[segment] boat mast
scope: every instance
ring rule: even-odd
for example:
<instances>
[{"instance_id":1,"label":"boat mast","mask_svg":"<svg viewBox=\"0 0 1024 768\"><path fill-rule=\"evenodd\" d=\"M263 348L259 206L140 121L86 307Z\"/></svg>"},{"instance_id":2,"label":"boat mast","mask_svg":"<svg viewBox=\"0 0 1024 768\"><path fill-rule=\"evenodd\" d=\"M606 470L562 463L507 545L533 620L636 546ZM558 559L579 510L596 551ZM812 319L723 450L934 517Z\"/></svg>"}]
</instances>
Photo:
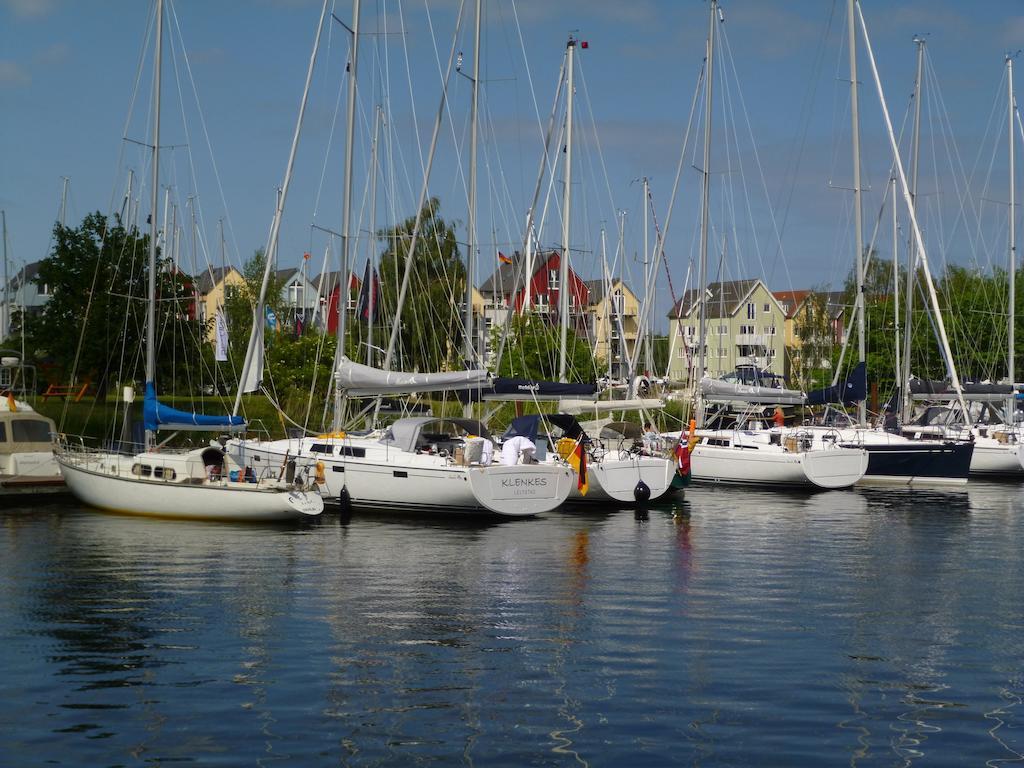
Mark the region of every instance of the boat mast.
<instances>
[{"instance_id":1,"label":"boat mast","mask_svg":"<svg viewBox=\"0 0 1024 768\"><path fill-rule=\"evenodd\" d=\"M231 415L238 415L243 393L257 391L262 377L264 313L264 307L279 236L281 222L289 188L313 74L329 0L324 0L307 71L306 79L283 181L279 194L265 252L265 262L259 297L254 307L251 333L239 380L239 384ZM222 264L222 281L226 276L226 266L223 262L223 221L221 222Z\"/></svg>"},{"instance_id":2,"label":"boat mast","mask_svg":"<svg viewBox=\"0 0 1024 768\"><path fill-rule=\"evenodd\" d=\"M902 398L900 420L905 423L911 415L912 401L910 390L911 362L910 350L912 331L912 313L917 267L917 252L916 245L912 236L908 252L908 274L906 288L906 303L904 319L903 366L900 387ZM911 160L912 164L911 177L911 207L916 206L918 183L920 122L923 66L925 39L915 36L914 41L917 46L917 64L914 94L915 106Z\"/></svg>"},{"instance_id":3,"label":"boat mast","mask_svg":"<svg viewBox=\"0 0 1024 768\"><path fill-rule=\"evenodd\" d=\"M709 29L706 47L706 63L705 114L702 183L699 278L698 282L700 291L699 306L698 365L694 374L697 397L696 418L698 425L703 425L704 413L704 402L699 391L699 381L704 375L706 363L706 333L707 315L706 308L708 241L710 195L710 160L713 94L713 71L715 32L715 22L718 11L718 0L711 0L710 9Z\"/></svg>"},{"instance_id":4,"label":"boat mast","mask_svg":"<svg viewBox=\"0 0 1024 768\"><path fill-rule=\"evenodd\" d=\"M356 102L355 97L359 40L360 0L353 0L353 22L351 30L352 42L348 74L347 107L347 128L344 167L344 182L343 221L341 243L341 265L338 284L339 288L336 361L344 355L347 325L347 309L350 287L350 232L352 197L352 164L354 140ZM334 393L334 407L333 428L335 432L340 431L342 424L342 391L336 387Z\"/></svg>"},{"instance_id":5,"label":"boat mast","mask_svg":"<svg viewBox=\"0 0 1024 768\"><path fill-rule=\"evenodd\" d=\"M370 231L368 247L368 255L371 265L370 275L371 279L371 284L367 290L368 315L367 322L367 365L372 366L374 361L373 333L376 310L376 293L372 282L375 271L373 264L375 260L376 223L377 182L379 173L378 162L379 130L383 115L383 108L379 103L375 110L374 133L371 152Z\"/></svg>"},{"instance_id":6,"label":"boat mast","mask_svg":"<svg viewBox=\"0 0 1024 768\"><path fill-rule=\"evenodd\" d=\"M146 329L146 363L145 376L147 385L155 386L156 353L155 349L156 315L155 310L159 189L160 114L163 9L163 0L156 0L156 14L153 92L154 105L153 126L151 200L151 220L148 265L147 316ZM154 431L145 429L144 446L147 451L152 448L155 437Z\"/></svg>"},{"instance_id":7,"label":"boat mast","mask_svg":"<svg viewBox=\"0 0 1024 768\"><path fill-rule=\"evenodd\" d=\"M564 183L562 212L563 216L562 237L562 251L559 262L559 290L560 346L559 382L566 382L567 346L570 302L569 277L569 250L571 198L572 133L574 85L574 55L576 40L570 35L567 44L567 59L566 72L567 80L566 103Z\"/></svg>"},{"instance_id":8,"label":"boat mast","mask_svg":"<svg viewBox=\"0 0 1024 768\"><path fill-rule=\"evenodd\" d=\"M5 340L10 332L10 320L11 316L10 307L10 302L8 264L7 230L5 210L0 210L0 220L2 220L3 256L3 278L4 282L3 293L3 314L0 318L2 322L2 332L0 332L0 341Z\"/></svg>"},{"instance_id":9,"label":"boat mast","mask_svg":"<svg viewBox=\"0 0 1024 768\"><path fill-rule=\"evenodd\" d=\"M961 384L952 355L946 330L933 280L930 271L923 239L899 150L870 41L862 11L858 0L857 12L873 77L883 116L890 145L904 200L907 205L914 236L939 337L940 348L948 367L952 385L963 413L968 414Z\"/></svg>"},{"instance_id":10,"label":"boat mast","mask_svg":"<svg viewBox=\"0 0 1024 768\"><path fill-rule=\"evenodd\" d=\"M895 368L898 380L902 368L900 350L900 306L899 283L898 232L896 187L897 181L894 174L890 181L891 189L892 221L893 265L893 303ZM890 406L894 405L890 401Z\"/></svg>"},{"instance_id":11,"label":"boat mast","mask_svg":"<svg viewBox=\"0 0 1024 768\"><path fill-rule=\"evenodd\" d=\"M477 170L478 120L480 46L482 0L476 0L475 11L474 54L472 81L469 193L466 271L466 286L464 320L464 358L467 369L472 369L475 358L473 304L476 258ZM471 409L467 404L467 412Z\"/></svg>"},{"instance_id":12,"label":"boat mast","mask_svg":"<svg viewBox=\"0 0 1024 768\"><path fill-rule=\"evenodd\" d=\"M1015 286L1016 264L1015 201L1015 165L1014 142L1014 120L1015 102L1013 88L1013 78L1012 57L1008 54L1006 58L1008 90L1008 140L1009 162L1009 263L1008 286L1008 380L1011 385L1015 382Z\"/></svg>"},{"instance_id":13,"label":"boat mast","mask_svg":"<svg viewBox=\"0 0 1024 768\"><path fill-rule=\"evenodd\" d=\"M863 219L862 208L859 112L856 48L856 34L854 14L854 0L847 0L849 62L853 172L854 216L856 259L856 294L855 309L857 316L858 344L858 361L863 364L866 359L865 330L865 317L866 307L864 291L865 276L864 271L863 236ZM865 425L867 420L867 406L866 397L858 402L858 424Z\"/></svg>"}]
</instances>

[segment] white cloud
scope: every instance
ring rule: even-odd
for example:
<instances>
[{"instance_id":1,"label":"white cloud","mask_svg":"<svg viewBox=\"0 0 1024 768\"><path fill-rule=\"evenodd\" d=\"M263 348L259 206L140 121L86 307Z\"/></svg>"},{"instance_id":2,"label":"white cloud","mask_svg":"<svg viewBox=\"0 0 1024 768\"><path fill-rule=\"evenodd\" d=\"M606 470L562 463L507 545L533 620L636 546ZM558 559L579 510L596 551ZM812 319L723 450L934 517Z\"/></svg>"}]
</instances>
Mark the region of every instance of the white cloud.
<instances>
[{"instance_id":1,"label":"white cloud","mask_svg":"<svg viewBox=\"0 0 1024 768\"><path fill-rule=\"evenodd\" d=\"M0 87L17 87L27 85L31 82L31 78L28 72L16 62L9 60L0 60Z\"/></svg>"},{"instance_id":2,"label":"white cloud","mask_svg":"<svg viewBox=\"0 0 1024 768\"><path fill-rule=\"evenodd\" d=\"M54 0L0 0L5 7L16 16L22 18L35 18L47 15L54 9L55 5Z\"/></svg>"},{"instance_id":3,"label":"white cloud","mask_svg":"<svg viewBox=\"0 0 1024 768\"><path fill-rule=\"evenodd\" d=\"M33 59L34 63L44 66L58 66L64 63L68 58L70 54L70 47L65 43L59 42L50 45L34 54Z\"/></svg>"}]
</instances>

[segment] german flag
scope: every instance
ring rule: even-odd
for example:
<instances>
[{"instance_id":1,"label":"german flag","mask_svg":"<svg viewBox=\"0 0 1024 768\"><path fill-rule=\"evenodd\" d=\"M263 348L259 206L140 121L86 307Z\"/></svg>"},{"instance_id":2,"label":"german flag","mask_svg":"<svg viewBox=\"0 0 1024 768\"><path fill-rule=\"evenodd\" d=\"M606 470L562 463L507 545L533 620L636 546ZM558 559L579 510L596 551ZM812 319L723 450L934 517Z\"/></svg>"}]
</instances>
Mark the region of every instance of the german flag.
<instances>
[{"instance_id":1,"label":"german flag","mask_svg":"<svg viewBox=\"0 0 1024 768\"><path fill-rule=\"evenodd\" d=\"M586 496L588 489L586 458L586 453L581 439L576 444L573 450L569 455L567 460L569 464L577 474L578 478L578 489L582 495Z\"/></svg>"},{"instance_id":2,"label":"german flag","mask_svg":"<svg viewBox=\"0 0 1024 768\"><path fill-rule=\"evenodd\" d=\"M506 264L512 264L513 261L512 258L499 251L498 254L498 259L501 263Z\"/></svg>"}]
</instances>

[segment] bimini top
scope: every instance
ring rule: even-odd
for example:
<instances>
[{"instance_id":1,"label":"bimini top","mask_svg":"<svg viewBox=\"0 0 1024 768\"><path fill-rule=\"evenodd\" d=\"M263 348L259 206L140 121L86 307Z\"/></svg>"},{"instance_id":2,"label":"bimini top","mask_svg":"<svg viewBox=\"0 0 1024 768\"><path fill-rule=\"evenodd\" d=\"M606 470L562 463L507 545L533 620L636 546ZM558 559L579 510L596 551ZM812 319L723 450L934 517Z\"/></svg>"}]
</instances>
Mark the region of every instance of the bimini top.
<instances>
[{"instance_id":1,"label":"bimini top","mask_svg":"<svg viewBox=\"0 0 1024 768\"><path fill-rule=\"evenodd\" d=\"M507 440L513 437L520 436L536 441L542 418L561 429L565 437L576 440L585 435L584 431L574 416L567 414L532 414L514 418L501 439Z\"/></svg>"},{"instance_id":2,"label":"bimini top","mask_svg":"<svg viewBox=\"0 0 1024 768\"><path fill-rule=\"evenodd\" d=\"M156 395L154 382L146 382L143 409L144 428L148 431L155 432L161 429L167 429L189 431L245 431L246 423L242 416L212 415L185 412L168 406L159 402Z\"/></svg>"},{"instance_id":3,"label":"bimini top","mask_svg":"<svg viewBox=\"0 0 1024 768\"><path fill-rule=\"evenodd\" d=\"M391 425L381 439L381 443L409 452L414 452L422 436L428 435L480 436L491 440L491 435L485 426L479 421L470 419L438 417L409 417L400 419Z\"/></svg>"},{"instance_id":4,"label":"bimini top","mask_svg":"<svg viewBox=\"0 0 1024 768\"><path fill-rule=\"evenodd\" d=\"M487 387L490 381L490 373L484 370L420 373L384 370L360 364L342 356L335 373L338 388L353 396L364 396L472 389Z\"/></svg>"}]
</instances>

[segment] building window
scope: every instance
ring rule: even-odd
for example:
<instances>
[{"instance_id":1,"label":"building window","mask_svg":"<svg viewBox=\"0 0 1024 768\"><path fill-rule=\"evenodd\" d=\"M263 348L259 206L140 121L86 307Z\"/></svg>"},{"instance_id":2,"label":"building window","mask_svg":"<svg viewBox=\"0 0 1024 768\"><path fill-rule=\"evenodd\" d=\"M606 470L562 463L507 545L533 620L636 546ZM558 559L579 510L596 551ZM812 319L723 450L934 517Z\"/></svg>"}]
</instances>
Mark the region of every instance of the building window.
<instances>
[{"instance_id":1,"label":"building window","mask_svg":"<svg viewBox=\"0 0 1024 768\"><path fill-rule=\"evenodd\" d=\"M685 348L681 346L678 350L677 355L678 359L685 359L686 355L685 352Z\"/></svg>"},{"instance_id":2,"label":"building window","mask_svg":"<svg viewBox=\"0 0 1024 768\"><path fill-rule=\"evenodd\" d=\"M718 357L721 358L725 358L727 355L727 350L723 348L718 348Z\"/></svg>"},{"instance_id":3,"label":"building window","mask_svg":"<svg viewBox=\"0 0 1024 768\"><path fill-rule=\"evenodd\" d=\"M624 311L624 296L621 290L617 290L612 297L612 311L618 315L622 315Z\"/></svg>"},{"instance_id":4,"label":"building window","mask_svg":"<svg viewBox=\"0 0 1024 768\"><path fill-rule=\"evenodd\" d=\"M50 293L48 284L44 283L41 287L39 291L39 296L48 296Z\"/></svg>"},{"instance_id":5,"label":"building window","mask_svg":"<svg viewBox=\"0 0 1024 768\"><path fill-rule=\"evenodd\" d=\"M752 335L755 333L755 326L751 325L740 325L740 334L743 335L747 334Z\"/></svg>"},{"instance_id":6,"label":"building window","mask_svg":"<svg viewBox=\"0 0 1024 768\"><path fill-rule=\"evenodd\" d=\"M718 326L718 331L719 335L723 336L727 335L728 331L727 326L723 325L719 325L721 326Z\"/></svg>"},{"instance_id":7,"label":"building window","mask_svg":"<svg viewBox=\"0 0 1024 768\"><path fill-rule=\"evenodd\" d=\"M774 349L769 349L768 352L768 356L771 360L772 359L776 357L776 350Z\"/></svg>"},{"instance_id":8,"label":"building window","mask_svg":"<svg viewBox=\"0 0 1024 768\"><path fill-rule=\"evenodd\" d=\"M753 303L749 303L746 305L747 313L747 319L751 320L755 319L755 306Z\"/></svg>"},{"instance_id":9,"label":"building window","mask_svg":"<svg viewBox=\"0 0 1024 768\"><path fill-rule=\"evenodd\" d=\"M763 306L763 312L765 313L769 313L770 311L770 304L766 302Z\"/></svg>"},{"instance_id":10,"label":"building window","mask_svg":"<svg viewBox=\"0 0 1024 768\"><path fill-rule=\"evenodd\" d=\"M771 336L776 335L776 329L774 325L769 326L764 326L763 329L765 334Z\"/></svg>"},{"instance_id":11,"label":"building window","mask_svg":"<svg viewBox=\"0 0 1024 768\"><path fill-rule=\"evenodd\" d=\"M549 291L557 291L559 288L559 276L558 272L554 270L550 270L548 273L548 287Z\"/></svg>"}]
</instances>

